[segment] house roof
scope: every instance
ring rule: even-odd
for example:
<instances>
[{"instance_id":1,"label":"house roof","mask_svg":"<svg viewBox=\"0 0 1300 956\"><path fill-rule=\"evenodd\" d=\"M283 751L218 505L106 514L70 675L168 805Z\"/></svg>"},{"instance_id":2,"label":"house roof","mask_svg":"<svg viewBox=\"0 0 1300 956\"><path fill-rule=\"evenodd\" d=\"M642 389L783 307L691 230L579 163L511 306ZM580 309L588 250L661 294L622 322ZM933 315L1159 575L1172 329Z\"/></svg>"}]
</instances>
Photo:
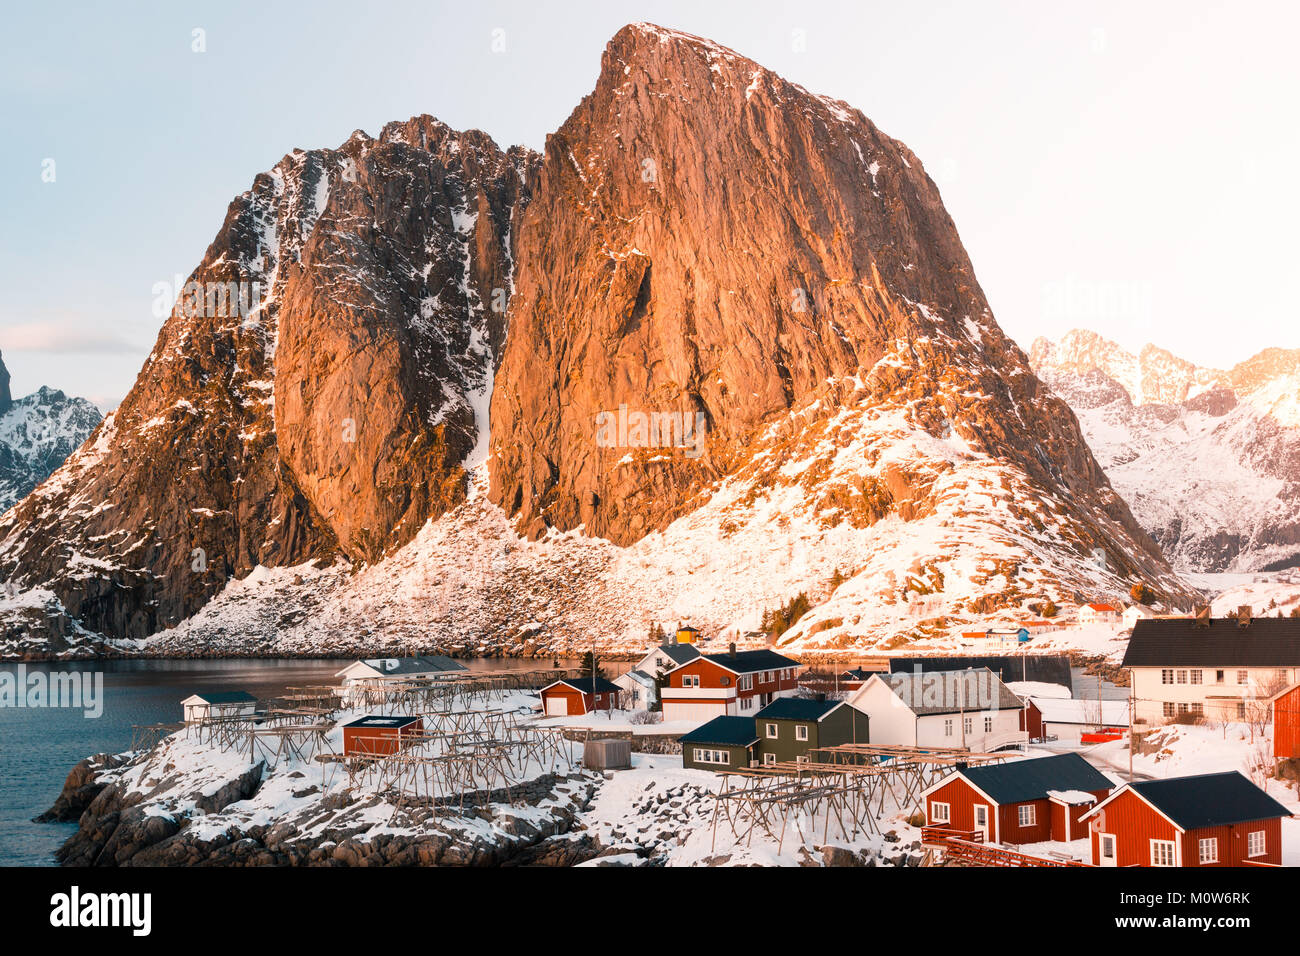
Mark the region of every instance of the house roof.
<instances>
[{"instance_id":1,"label":"house roof","mask_svg":"<svg viewBox=\"0 0 1300 956\"><path fill-rule=\"evenodd\" d=\"M617 692L621 689L612 682L602 677L580 677L576 678L567 678L555 681L543 688L543 691L559 684L563 684L585 693L593 693L593 683L595 693L604 693Z\"/></svg>"},{"instance_id":2,"label":"house roof","mask_svg":"<svg viewBox=\"0 0 1300 956\"><path fill-rule=\"evenodd\" d=\"M758 742L755 718L732 716L719 716L684 735L679 739L682 744L692 743L711 744L727 746L750 746Z\"/></svg>"},{"instance_id":3,"label":"house roof","mask_svg":"<svg viewBox=\"0 0 1300 956\"><path fill-rule=\"evenodd\" d=\"M1115 606L1108 603L1088 603L1086 606L1098 612L1114 612L1119 610Z\"/></svg>"},{"instance_id":4,"label":"house roof","mask_svg":"<svg viewBox=\"0 0 1300 956\"><path fill-rule=\"evenodd\" d=\"M1291 816L1290 811L1238 772L1227 772L1136 782L1125 785L1085 815L1090 817L1129 788L1183 831L1273 818Z\"/></svg>"},{"instance_id":5,"label":"house roof","mask_svg":"<svg viewBox=\"0 0 1300 956\"><path fill-rule=\"evenodd\" d=\"M964 768L956 772L997 803L1003 805L1048 798L1050 792L1058 792L1110 790L1116 785L1075 752L1058 755Z\"/></svg>"},{"instance_id":6,"label":"house roof","mask_svg":"<svg viewBox=\"0 0 1300 956\"><path fill-rule=\"evenodd\" d=\"M873 675L885 683L910 710L919 716L946 714L968 711L1019 709L1023 706L1022 701L987 667L978 667L959 670L933 671L917 673L900 672ZM989 699L980 699L983 693Z\"/></svg>"},{"instance_id":7,"label":"house roof","mask_svg":"<svg viewBox=\"0 0 1300 956\"><path fill-rule=\"evenodd\" d=\"M391 676L395 677L444 672L466 671L469 669L452 658L441 655L375 658L356 661L334 676L341 676L358 664L363 664L386 677Z\"/></svg>"},{"instance_id":8,"label":"house roof","mask_svg":"<svg viewBox=\"0 0 1300 956\"><path fill-rule=\"evenodd\" d=\"M421 720L419 716L369 714L342 725L346 727L385 728L399 728L408 726Z\"/></svg>"},{"instance_id":9,"label":"house roof","mask_svg":"<svg viewBox=\"0 0 1300 956\"><path fill-rule=\"evenodd\" d=\"M1209 619L1208 625L1193 618L1161 618L1141 619L1136 622L1122 663L1124 667L1204 666L1211 667L1277 667L1300 666L1300 618L1254 618L1245 626L1239 626L1237 617Z\"/></svg>"},{"instance_id":10,"label":"house roof","mask_svg":"<svg viewBox=\"0 0 1300 956\"><path fill-rule=\"evenodd\" d=\"M632 679L647 686L655 684L655 678L645 672L638 669L633 669L626 672L620 676ZM619 678L615 678L616 685Z\"/></svg>"},{"instance_id":11,"label":"house roof","mask_svg":"<svg viewBox=\"0 0 1300 956\"><path fill-rule=\"evenodd\" d=\"M766 649L739 651L734 654L728 653L701 655L706 659L734 673L742 674L801 666L796 661Z\"/></svg>"},{"instance_id":12,"label":"house roof","mask_svg":"<svg viewBox=\"0 0 1300 956\"><path fill-rule=\"evenodd\" d=\"M786 697L778 698L755 714L756 719L774 719L819 721L845 702L841 701L821 701L809 698Z\"/></svg>"},{"instance_id":13,"label":"house roof","mask_svg":"<svg viewBox=\"0 0 1300 956\"><path fill-rule=\"evenodd\" d=\"M186 700L195 699L210 704L245 703L256 703L257 698L245 691L239 690L226 690L224 691L208 691L196 693Z\"/></svg>"},{"instance_id":14,"label":"house roof","mask_svg":"<svg viewBox=\"0 0 1300 956\"><path fill-rule=\"evenodd\" d=\"M691 643L673 643L661 645L657 649L661 650L677 664L683 664L701 656L701 652Z\"/></svg>"},{"instance_id":15,"label":"house roof","mask_svg":"<svg viewBox=\"0 0 1300 956\"><path fill-rule=\"evenodd\" d=\"M1129 703L1127 699L1104 700L1040 697L1033 695L1030 699L1039 711L1044 721L1052 723L1080 724L1125 725L1129 724Z\"/></svg>"}]
</instances>

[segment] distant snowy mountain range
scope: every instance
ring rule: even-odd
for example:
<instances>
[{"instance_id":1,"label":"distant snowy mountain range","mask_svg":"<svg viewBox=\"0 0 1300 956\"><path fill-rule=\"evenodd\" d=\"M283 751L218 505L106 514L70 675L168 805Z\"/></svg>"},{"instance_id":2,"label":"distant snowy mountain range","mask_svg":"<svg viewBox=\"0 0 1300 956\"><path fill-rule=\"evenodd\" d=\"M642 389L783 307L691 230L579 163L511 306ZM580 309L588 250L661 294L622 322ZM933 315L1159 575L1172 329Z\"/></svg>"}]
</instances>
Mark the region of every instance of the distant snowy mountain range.
<instances>
[{"instance_id":1,"label":"distant snowy mountain range","mask_svg":"<svg viewBox=\"0 0 1300 956\"><path fill-rule=\"evenodd\" d=\"M49 476L74 451L82 444L102 418L99 409L86 399L66 396L62 391L42 386L38 391L16 400L11 397L9 372L0 356L0 511L7 510Z\"/></svg>"},{"instance_id":2,"label":"distant snowy mountain range","mask_svg":"<svg viewBox=\"0 0 1300 956\"><path fill-rule=\"evenodd\" d=\"M1066 400L1078 416L1088 442L1115 489L1124 497L1138 521L1159 543L1170 561L1179 572L1245 572L1278 570L1300 565L1300 350L1267 349L1228 370L1199 367L1151 344L1135 355L1092 331L1074 330L1055 342L1039 337L1030 348L1030 360L1036 374Z\"/></svg>"}]
</instances>

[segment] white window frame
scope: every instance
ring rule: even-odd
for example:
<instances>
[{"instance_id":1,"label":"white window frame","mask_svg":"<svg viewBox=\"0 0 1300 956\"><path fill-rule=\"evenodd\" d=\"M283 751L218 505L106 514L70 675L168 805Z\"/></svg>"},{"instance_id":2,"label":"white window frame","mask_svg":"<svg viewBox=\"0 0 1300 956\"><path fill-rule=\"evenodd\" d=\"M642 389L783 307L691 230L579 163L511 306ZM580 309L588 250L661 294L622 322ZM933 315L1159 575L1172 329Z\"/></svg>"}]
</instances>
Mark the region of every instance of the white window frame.
<instances>
[{"instance_id":1,"label":"white window frame","mask_svg":"<svg viewBox=\"0 0 1300 956\"><path fill-rule=\"evenodd\" d=\"M700 688L700 679L699 675L685 674L687 675L682 675L682 688Z\"/></svg>"},{"instance_id":2,"label":"white window frame","mask_svg":"<svg viewBox=\"0 0 1300 956\"><path fill-rule=\"evenodd\" d=\"M944 722L944 734L947 738L953 736L954 722L952 718L947 718Z\"/></svg>"},{"instance_id":3,"label":"white window frame","mask_svg":"<svg viewBox=\"0 0 1300 956\"><path fill-rule=\"evenodd\" d=\"M1172 685L1174 682L1174 670L1170 668L1161 668L1161 681L1162 685Z\"/></svg>"},{"instance_id":4,"label":"white window frame","mask_svg":"<svg viewBox=\"0 0 1300 956\"><path fill-rule=\"evenodd\" d=\"M1248 832L1248 858L1252 858L1266 855L1267 851L1267 846L1266 831L1262 830ZM1256 838L1258 838L1258 846L1256 846Z\"/></svg>"},{"instance_id":5,"label":"white window frame","mask_svg":"<svg viewBox=\"0 0 1300 956\"><path fill-rule=\"evenodd\" d=\"M1237 679L1236 681L1239 686L1249 685L1249 674L1248 670L1240 669L1237 672Z\"/></svg>"},{"instance_id":6,"label":"white window frame","mask_svg":"<svg viewBox=\"0 0 1300 956\"><path fill-rule=\"evenodd\" d=\"M1203 671L1200 669L1192 669L1190 672L1190 683L1194 685L1202 685Z\"/></svg>"},{"instance_id":7,"label":"white window frame","mask_svg":"<svg viewBox=\"0 0 1300 956\"><path fill-rule=\"evenodd\" d=\"M968 735L973 733L973 717L965 717L963 720L963 732Z\"/></svg>"},{"instance_id":8,"label":"white window frame","mask_svg":"<svg viewBox=\"0 0 1300 956\"><path fill-rule=\"evenodd\" d=\"M1149 843L1151 866L1156 867L1176 867L1176 841L1151 839ZM1163 851L1167 851L1168 862L1158 862L1167 854Z\"/></svg>"},{"instance_id":9,"label":"white window frame","mask_svg":"<svg viewBox=\"0 0 1300 956\"><path fill-rule=\"evenodd\" d=\"M738 700L738 710L752 710L754 699L751 697L740 697Z\"/></svg>"},{"instance_id":10,"label":"white window frame","mask_svg":"<svg viewBox=\"0 0 1300 956\"><path fill-rule=\"evenodd\" d=\"M1198 861L1201 865L1219 862L1218 848L1219 840L1215 837L1201 838L1198 841Z\"/></svg>"},{"instance_id":11,"label":"white window frame","mask_svg":"<svg viewBox=\"0 0 1300 956\"><path fill-rule=\"evenodd\" d=\"M984 732L987 734L992 733L993 729L994 719L992 716L984 716Z\"/></svg>"},{"instance_id":12,"label":"white window frame","mask_svg":"<svg viewBox=\"0 0 1300 956\"><path fill-rule=\"evenodd\" d=\"M1188 682L1188 669L1178 669L1176 673L1176 683L1179 685L1186 685Z\"/></svg>"},{"instance_id":13,"label":"white window frame","mask_svg":"<svg viewBox=\"0 0 1300 956\"><path fill-rule=\"evenodd\" d=\"M949 803L931 801L931 816L933 823L951 823L951 807Z\"/></svg>"},{"instance_id":14,"label":"white window frame","mask_svg":"<svg viewBox=\"0 0 1300 956\"><path fill-rule=\"evenodd\" d=\"M740 691L745 691L752 690L753 686L753 679L752 675L747 674L739 676L737 683L737 689Z\"/></svg>"},{"instance_id":15,"label":"white window frame","mask_svg":"<svg viewBox=\"0 0 1300 956\"><path fill-rule=\"evenodd\" d=\"M699 763L719 765L730 765L730 752L726 750L715 750L711 748L698 747L694 749L694 762Z\"/></svg>"},{"instance_id":16,"label":"white window frame","mask_svg":"<svg viewBox=\"0 0 1300 956\"><path fill-rule=\"evenodd\" d=\"M763 763L766 765L771 765L776 763L776 755L772 753L764 753L763 758Z\"/></svg>"},{"instance_id":17,"label":"white window frame","mask_svg":"<svg viewBox=\"0 0 1300 956\"><path fill-rule=\"evenodd\" d=\"M767 722L765 725L765 737L768 739L779 739L779 724L772 722Z\"/></svg>"},{"instance_id":18,"label":"white window frame","mask_svg":"<svg viewBox=\"0 0 1300 956\"><path fill-rule=\"evenodd\" d=\"M798 741L805 742L809 740L809 729L807 725L803 724L797 724L795 727L795 739Z\"/></svg>"},{"instance_id":19,"label":"white window frame","mask_svg":"<svg viewBox=\"0 0 1300 956\"><path fill-rule=\"evenodd\" d=\"M1031 804L1023 804L1018 806L1018 825L1023 827L1036 825L1036 807Z\"/></svg>"}]
</instances>

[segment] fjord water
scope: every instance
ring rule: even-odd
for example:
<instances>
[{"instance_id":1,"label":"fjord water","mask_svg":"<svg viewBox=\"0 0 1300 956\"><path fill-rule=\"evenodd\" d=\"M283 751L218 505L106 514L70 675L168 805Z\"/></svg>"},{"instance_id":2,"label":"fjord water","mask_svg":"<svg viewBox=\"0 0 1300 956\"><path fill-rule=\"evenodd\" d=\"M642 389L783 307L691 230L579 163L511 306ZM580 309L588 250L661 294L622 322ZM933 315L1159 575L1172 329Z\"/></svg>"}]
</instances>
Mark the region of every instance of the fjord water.
<instances>
[{"instance_id":1,"label":"fjord water","mask_svg":"<svg viewBox=\"0 0 1300 956\"><path fill-rule=\"evenodd\" d=\"M118 753L131 747L133 725L175 723L181 719L180 701L194 692L227 688L246 690L261 699L283 694L285 687L336 683L334 676L348 661L284 659L258 660L166 660L22 664L28 674L81 672L87 677L96 672L103 674L102 716L88 719L80 709L0 707L0 866L52 865L54 851L75 831L76 823L38 824L30 821L53 804L69 771L80 759L101 752ZM524 670L548 666L549 662L508 659L464 660L471 671ZM19 665L6 662L0 670L16 675Z\"/></svg>"}]
</instances>

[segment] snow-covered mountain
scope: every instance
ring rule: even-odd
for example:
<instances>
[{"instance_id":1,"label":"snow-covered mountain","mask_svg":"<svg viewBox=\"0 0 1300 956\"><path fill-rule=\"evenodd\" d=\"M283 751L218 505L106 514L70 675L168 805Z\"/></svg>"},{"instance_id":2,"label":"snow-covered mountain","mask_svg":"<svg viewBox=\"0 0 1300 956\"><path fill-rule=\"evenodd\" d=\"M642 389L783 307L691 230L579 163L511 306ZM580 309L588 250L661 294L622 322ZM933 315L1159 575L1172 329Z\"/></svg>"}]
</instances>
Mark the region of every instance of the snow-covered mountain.
<instances>
[{"instance_id":1,"label":"snow-covered mountain","mask_svg":"<svg viewBox=\"0 0 1300 956\"><path fill-rule=\"evenodd\" d=\"M1040 337L1030 349L1030 359L1038 376L1067 401L1078 416L1092 450L1139 521L1154 536L1176 568L1184 572L1265 571L1300 565L1300 350L1268 349L1228 370L1201 368L1151 344L1135 355L1090 331L1074 330L1055 343Z\"/></svg>"},{"instance_id":2,"label":"snow-covered mountain","mask_svg":"<svg viewBox=\"0 0 1300 956\"><path fill-rule=\"evenodd\" d=\"M15 609L61 607L62 637L11 627L0 653L65 647L85 631L164 653L336 653L382 645L541 654L644 639L649 621L691 620L711 635L745 636L767 608L805 591L817 606L781 639L787 647L838 649L895 645L1007 608L1124 594L1139 579L1176 604L1193 598L1105 478L1067 405L1044 387L993 318L957 232L919 158L845 103L814 95L716 43L646 24L623 28L607 46L595 86L538 155L421 117L329 149L292 152L237 199L193 278L201 289L253 286L249 310L236 315L176 307L130 394L81 451L0 524L0 572L27 590ZM664 436L672 419L691 424L688 442Z\"/></svg>"},{"instance_id":3,"label":"snow-covered mountain","mask_svg":"<svg viewBox=\"0 0 1300 956\"><path fill-rule=\"evenodd\" d=\"M0 511L6 510L46 479L82 444L102 418L98 408L88 400L67 396L61 391L43 386L35 393L16 399L11 397L9 372L0 356Z\"/></svg>"}]
</instances>

